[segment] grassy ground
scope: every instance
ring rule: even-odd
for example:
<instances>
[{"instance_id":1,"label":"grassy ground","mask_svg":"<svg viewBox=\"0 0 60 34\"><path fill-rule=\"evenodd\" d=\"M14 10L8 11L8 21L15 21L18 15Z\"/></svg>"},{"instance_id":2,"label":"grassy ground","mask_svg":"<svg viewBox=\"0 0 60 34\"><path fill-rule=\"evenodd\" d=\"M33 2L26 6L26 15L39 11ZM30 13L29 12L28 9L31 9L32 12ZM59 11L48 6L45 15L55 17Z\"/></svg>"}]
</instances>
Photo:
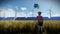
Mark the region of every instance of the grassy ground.
<instances>
[{"instance_id":1,"label":"grassy ground","mask_svg":"<svg viewBox=\"0 0 60 34\"><path fill-rule=\"evenodd\" d=\"M21 34L29 32L30 33L37 33L37 28L38 30L37 25L38 27L37 23L37 20L22 20L16 21L18 20L13 21L9 20L11 21L6 20L4 21L0 21L0 33L3 32L4 32L17 33L21 33L19 34L23 33ZM48 32L52 33L55 33L60 32L60 20L44 20L43 27L44 30L46 30L42 33L46 34L46 32L50 33Z\"/></svg>"}]
</instances>

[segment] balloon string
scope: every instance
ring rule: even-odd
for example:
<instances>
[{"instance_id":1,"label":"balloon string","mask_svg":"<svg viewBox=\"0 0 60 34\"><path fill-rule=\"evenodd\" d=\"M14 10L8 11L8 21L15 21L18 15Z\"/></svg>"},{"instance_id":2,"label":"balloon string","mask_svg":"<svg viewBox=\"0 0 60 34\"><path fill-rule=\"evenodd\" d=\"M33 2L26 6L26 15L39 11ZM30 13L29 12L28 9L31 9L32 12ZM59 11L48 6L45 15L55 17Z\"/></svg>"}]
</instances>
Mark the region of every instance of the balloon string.
<instances>
[{"instance_id":1,"label":"balloon string","mask_svg":"<svg viewBox=\"0 0 60 34\"><path fill-rule=\"evenodd\" d=\"M38 4L38 0L36 1Z\"/></svg>"},{"instance_id":2,"label":"balloon string","mask_svg":"<svg viewBox=\"0 0 60 34\"><path fill-rule=\"evenodd\" d=\"M36 1L33 3L37 3L38 5L38 0L34 0Z\"/></svg>"}]
</instances>

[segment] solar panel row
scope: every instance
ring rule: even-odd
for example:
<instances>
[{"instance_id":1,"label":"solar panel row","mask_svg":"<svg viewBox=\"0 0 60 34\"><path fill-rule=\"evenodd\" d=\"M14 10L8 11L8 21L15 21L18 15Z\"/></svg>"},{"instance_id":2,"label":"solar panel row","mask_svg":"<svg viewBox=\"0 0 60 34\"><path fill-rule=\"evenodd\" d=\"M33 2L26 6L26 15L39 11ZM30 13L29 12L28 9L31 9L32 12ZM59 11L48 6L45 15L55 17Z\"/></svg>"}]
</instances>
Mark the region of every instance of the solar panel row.
<instances>
[{"instance_id":1,"label":"solar panel row","mask_svg":"<svg viewBox=\"0 0 60 34\"><path fill-rule=\"evenodd\" d=\"M34 17L27 17L29 18L21 17L17 17L15 20L36 20L38 18ZM60 17L51 17L50 19L47 17L42 18L45 20L51 20L49 19L54 20L60 20ZM14 19L14 17L10 17L4 18L5 17L0 17L0 20L14 20Z\"/></svg>"}]
</instances>

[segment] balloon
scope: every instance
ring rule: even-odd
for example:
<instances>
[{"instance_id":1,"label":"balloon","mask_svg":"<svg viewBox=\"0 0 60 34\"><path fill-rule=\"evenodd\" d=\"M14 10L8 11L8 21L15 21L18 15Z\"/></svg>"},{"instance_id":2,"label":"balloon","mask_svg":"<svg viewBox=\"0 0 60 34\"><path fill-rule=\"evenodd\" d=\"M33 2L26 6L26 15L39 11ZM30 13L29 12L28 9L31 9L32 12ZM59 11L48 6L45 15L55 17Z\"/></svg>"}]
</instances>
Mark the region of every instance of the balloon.
<instances>
[{"instance_id":1,"label":"balloon","mask_svg":"<svg viewBox=\"0 0 60 34\"><path fill-rule=\"evenodd\" d=\"M34 4L34 8L35 8L39 9L40 5L38 4Z\"/></svg>"}]
</instances>

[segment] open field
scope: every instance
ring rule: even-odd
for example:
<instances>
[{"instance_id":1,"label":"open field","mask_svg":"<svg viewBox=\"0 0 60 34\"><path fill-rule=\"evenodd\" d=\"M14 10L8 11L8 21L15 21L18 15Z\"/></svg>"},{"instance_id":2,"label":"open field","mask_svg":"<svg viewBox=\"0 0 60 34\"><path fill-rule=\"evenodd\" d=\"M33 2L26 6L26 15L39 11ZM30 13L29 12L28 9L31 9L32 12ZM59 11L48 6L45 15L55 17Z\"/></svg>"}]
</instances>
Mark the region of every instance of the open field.
<instances>
[{"instance_id":1,"label":"open field","mask_svg":"<svg viewBox=\"0 0 60 34\"><path fill-rule=\"evenodd\" d=\"M21 33L25 33L29 32L33 33L37 33L37 28L38 30L37 25L38 27L37 23L38 25L37 20L22 20L16 21L18 20L13 21L9 20L11 21L6 20L4 21L0 21L0 33L4 32L8 32L13 33L11 32ZM50 33L54 32L58 33L56 32L60 32L60 20L44 20L43 26L43 30L46 30L46 32L50 32Z\"/></svg>"}]
</instances>

